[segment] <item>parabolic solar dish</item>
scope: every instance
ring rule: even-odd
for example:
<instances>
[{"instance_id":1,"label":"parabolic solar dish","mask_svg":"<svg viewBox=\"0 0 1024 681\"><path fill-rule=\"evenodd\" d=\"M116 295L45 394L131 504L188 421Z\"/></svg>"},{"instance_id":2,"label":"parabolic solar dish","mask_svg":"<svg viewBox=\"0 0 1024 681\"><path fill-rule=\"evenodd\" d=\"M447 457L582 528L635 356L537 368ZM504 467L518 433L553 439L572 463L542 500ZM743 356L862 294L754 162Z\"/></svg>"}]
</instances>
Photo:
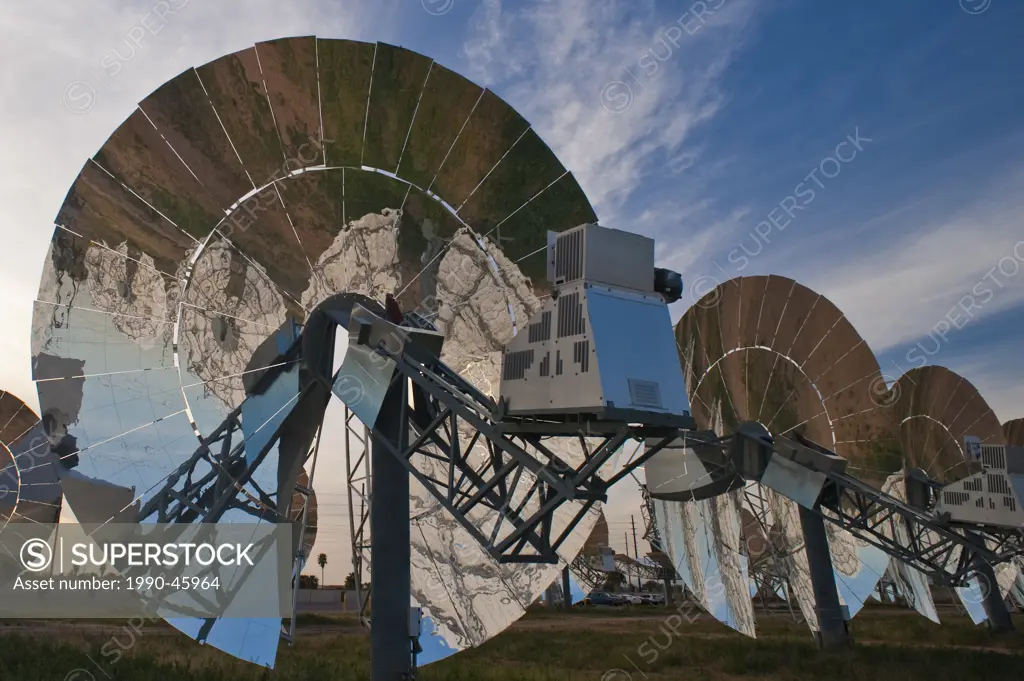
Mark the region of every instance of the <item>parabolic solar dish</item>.
<instances>
[{"instance_id":1,"label":"parabolic solar dish","mask_svg":"<svg viewBox=\"0 0 1024 681\"><path fill-rule=\"evenodd\" d=\"M610 539L608 523L604 513L601 512L589 536L586 540L582 549L581 554L588 556L597 556L602 555L602 550L610 547L609 539Z\"/></svg>"},{"instance_id":2,"label":"parabolic solar dish","mask_svg":"<svg viewBox=\"0 0 1024 681\"><path fill-rule=\"evenodd\" d=\"M946 484L968 477L970 473L964 438L971 436L979 438L982 444L1005 445L1006 441L1002 427L988 404L977 390L967 379L944 367L938 366L928 366L910 370L899 379L893 390L898 397L896 407L898 414L905 469L921 468L933 479Z\"/></svg>"},{"instance_id":3,"label":"parabolic solar dish","mask_svg":"<svg viewBox=\"0 0 1024 681\"><path fill-rule=\"evenodd\" d=\"M1003 432L1007 445L1015 447L1024 447L1024 418L1019 418L1007 422L1003 424ZM1024 557L1019 556L1016 560L1017 572L1017 576L1012 589L1012 593L1019 606L1024 607Z\"/></svg>"},{"instance_id":4,"label":"parabolic solar dish","mask_svg":"<svg viewBox=\"0 0 1024 681\"><path fill-rule=\"evenodd\" d=\"M849 461L848 472L868 481L878 481L899 467L898 443L889 412L872 399L872 390L885 385L876 359L859 334L829 300L792 280L775 275L730 279L704 296L683 315L675 330L693 415L699 427L722 433L731 432L742 421L757 421L775 436L798 433L835 451ZM797 504L759 483L748 483L744 488L690 506L724 506L729 513L684 511L692 517L679 524L679 539L698 549L702 535L714 535L714 545L739 549L740 511L747 511L761 529L750 536L761 552L771 551L773 565L782 572L808 626L817 631L817 620ZM840 599L854 616L872 592L888 565L888 556L829 523L826 527ZM738 588L748 594L747 580L734 575L724 582L737 581L737 593L729 600L739 602ZM693 547L686 552L691 564Z\"/></svg>"},{"instance_id":5,"label":"parabolic solar dish","mask_svg":"<svg viewBox=\"0 0 1024 681\"><path fill-rule=\"evenodd\" d=\"M52 450L51 441L38 417L21 399L10 393L0 391L0 532L10 523L32 522L37 523L56 523L59 517L62 497L55 467L57 456Z\"/></svg>"},{"instance_id":6,"label":"parabolic solar dish","mask_svg":"<svg viewBox=\"0 0 1024 681\"><path fill-rule=\"evenodd\" d=\"M680 578L702 607L710 614L728 626L748 636L755 637L753 605L750 595L747 557L741 553L738 497L733 493L728 493L705 500L684 502L654 499L655 513L665 553L672 561Z\"/></svg>"},{"instance_id":7,"label":"parabolic solar dish","mask_svg":"<svg viewBox=\"0 0 1024 681\"><path fill-rule=\"evenodd\" d=\"M538 307L544 279L546 234L597 219L578 183L524 119L499 97L422 55L392 45L298 37L264 42L180 74L149 95L84 166L58 214L34 311L32 357L43 416L77 439L78 454L61 472L65 495L80 521L143 517L170 476L227 422L239 423L249 462L298 403L304 379L298 365L269 365L314 308L333 293L360 294L379 302L394 292L405 310L419 311L447 336L443 361L488 393L496 394L502 347ZM595 507L560 550L561 565L499 566L428 493L413 483L413 594L425 613L422 664L484 641L514 621L579 551L598 515ZM238 491L238 499L271 506L281 518L315 436L315 424L272 445L252 482ZM278 620L175 620L173 625L237 657L272 666L281 626ZM270 391L248 400L267 369L282 375ZM555 528L576 510L568 503L555 519ZM252 520L238 508L222 521ZM570 461L581 453L568 445L558 452ZM194 475L208 474L210 465L199 463ZM486 528L492 517L473 519Z\"/></svg>"},{"instance_id":8,"label":"parabolic solar dish","mask_svg":"<svg viewBox=\"0 0 1024 681\"><path fill-rule=\"evenodd\" d=\"M1003 424L1003 431L1007 446L1020 447L1024 448L1024 418L1019 418L1007 422ZM1016 578L1011 588L1011 592L1014 598L1020 607L1024 607L1024 557L1018 556L1015 561L1017 572Z\"/></svg>"},{"instance_id":9,"label":"parabolic solar dish","mask_svg":"<svg viewBox=\"0 0 1024 681\"><path fill-rule=\"evenodd\" d=\"M897 381L892 390L904 457L904 471L920 467L932 479L946 485L970 476L966 437L976 438L984 445L1007 445L1007 437L995 414L975 387L967 379L943 366L926 366L908 371ZM990 588L973 578L969 586L956 587L955 591L976 624L988 619L982 604L984 590ZM1005 596L1012 589L1020 570L1014 561L994 566L1000 592ZM955 560L960 554L955 550L948 560ZM900 495L898 484L893 495Z\"/></svg>"},{"instance_id":10,"label":"parabolic solar dish","mask_svg":"<svg viewBox=\"0 0 1024 681\"><path fill-rule=\"evenodd\" d=\"M1005 422L1002 426L1007 445L1019 447L1024 447L1024 418L1021 418Z\"/></svg>"}]
</instances>

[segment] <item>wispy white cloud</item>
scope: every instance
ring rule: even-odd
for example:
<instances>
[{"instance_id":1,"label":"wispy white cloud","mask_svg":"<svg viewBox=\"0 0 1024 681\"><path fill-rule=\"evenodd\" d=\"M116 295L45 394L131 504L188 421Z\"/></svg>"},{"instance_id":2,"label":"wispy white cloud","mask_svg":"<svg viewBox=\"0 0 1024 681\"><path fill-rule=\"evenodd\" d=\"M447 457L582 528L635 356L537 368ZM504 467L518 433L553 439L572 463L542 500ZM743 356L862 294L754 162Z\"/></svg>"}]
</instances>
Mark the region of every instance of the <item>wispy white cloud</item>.
<instances>
[{"instance_id":1,"label":"wispy white cloud","mask_svg":"<svg viewBox=\"0 0 1024 681\"><path fill-rule=\"evenodd\" d=\"M501 0L483 0L473 14L469 36L463 47L462 56L469 62L471 75L484 86L492 83L497 75L495 69L500 67L501 73L515 72L515 66L506 59L507 55L498 51L506 30L503 26Z\"/></svg>"},{"instance_id":2,"label":"wispy white cloud","mask_svg":"<svg viewBox=\"0 0 1024 681\"><path fill-rule=\"evenodd\" d=\"M501 5L497 0L487 0L481 7L466 48L470 73L487 80L523 113L576 177L607 224L632 217L622 206L651 175L670 173L663 160L678 155L699 124L715 116L723 100L719 87L725 71L741 47L754 14L754 4L743 0L726 1L705 24L693 24L685 4L668 21L657 15L652 1L598 0L562 0ZM618 80L629 87L613 94L605 88ZM608 109L601 95L615 95L621 99ZM683 17L692 36L674 22Z\"/></svg>"},{"instance_id":3,"label":"wispy white cloud","mask_svg":"<svg viewBox=\"0 0 1024 681\"><path fill-rule=\"evenodd\" d=\"M884 226L888 239L871 249L845 249L840 236L835 249L801 266L801 282L828 296L847 316L877 353L908 346L938 327L976 325L988 317L1024 303L1024 237L1020 217L1024 208L1024 197L1018 191L1024 172L1019 172L1007 177L982 197L950 216L909 223L896 211L891 225Z\"/></svg>"}]
</instances>

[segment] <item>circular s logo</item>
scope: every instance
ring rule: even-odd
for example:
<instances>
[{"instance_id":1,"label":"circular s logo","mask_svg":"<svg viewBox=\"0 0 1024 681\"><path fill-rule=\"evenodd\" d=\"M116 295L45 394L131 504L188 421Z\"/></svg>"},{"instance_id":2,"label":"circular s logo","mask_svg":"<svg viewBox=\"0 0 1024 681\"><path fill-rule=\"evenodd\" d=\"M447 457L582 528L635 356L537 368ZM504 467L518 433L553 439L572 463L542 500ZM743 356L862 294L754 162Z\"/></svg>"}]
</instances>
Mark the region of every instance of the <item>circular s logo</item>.
<instances>
[{"instance_id":1,"label":"circular s logo","mask_svg":"<svg viewBox=\"0 0 1024 681\"><path fill-rule=\"evenodd\" d=\"M960 6L966 13L974 15L979 15L987 11L991 5L991 0L960 0Z\"/></svg>"},{"instance_id":2,"label":"circular s logo","mask_svg":"<svg viewBox=\"0 0 1024 681\"><path fill-rule=\"evenodd\" d=\"M603 674L600 681L631 681L632 677L628 672L622 669L610 669Z\"/></svg>"},{"instance_id":3,"label":"circular s logo","mask_svg":"<svg viewBox=\"0 0 1024 681\"><path fill-rule=\"evenodd\" d=\"M869 391L872 402L878 407L883 408L893 407L899 402L901 397L902 385L892 377L883 374L875 377L870 386Z\"/></svg>"},{"instance_id":4,"label":"circular s logo","mask_svg":"<svg viewBox=\"0 0 1024 681\"><path fill-rule=\"evenodd\" d=\"M629 109L633 102L634 96L633 92L627 83L617 80L608 82L601 90L600 99L602 106L609 112L615 114L619 114L624 112Z\"/></svg>"},{"instance_id":5,"label":"circular s logo","mask_svg":"<svg viewBox=\"0 0 1024 681\"><path fill-rule=\"evenodd\" d=\"M456 1L452 0L421 0L421 3L425 11L430 14L436 16L441 16L448 13L453 7Z\"/></svg>"},{"instance_id":6,"label":"circular s logo","mask_svg":"<svg viewBox=\"0 0 1024 681\"><path fill-rule=\"evenodd\" d=\"M47 568L52 561L52 550L48 543L44 540L39 538L28 539L22 546L20 553L20 560L25 569L32 572L38 572Z\"/></svg>"},{"instance_id":7,"label":"circular s logo","mask_svg":"<svg viewBox=\"0 0 1024 681\"><path fill-rule=\"evenodd\" d=\"M705 309L710 309L716 307L719 303L722 297L723 288L715 278L707 275L701 275L694 280L690 288L692 300L695 304Z\"/></svg>"},{"instance_id":8,"label":"circular s logo","mask_svg":"<svg viewBox=\"0 0 1024 681\"><path fill-rule=\"evenodd\" d=\"M64 677L64 681L95 681L95 676L87 670L80 668L72 670Z\"/></svg>"},{"instance_id":9,"label":"circular s logo","mask_svg":"<svg viewBox=\"0 0 1024 681\"><path fill-rule=\"evenodd\" d=\"M75 81L66 86L63 96L63 102L66 109L75 114L82 114L86 113L92 109L96 100L96 92L94 87L90 83L83 81Z\"/></svg>"}]
</instances>

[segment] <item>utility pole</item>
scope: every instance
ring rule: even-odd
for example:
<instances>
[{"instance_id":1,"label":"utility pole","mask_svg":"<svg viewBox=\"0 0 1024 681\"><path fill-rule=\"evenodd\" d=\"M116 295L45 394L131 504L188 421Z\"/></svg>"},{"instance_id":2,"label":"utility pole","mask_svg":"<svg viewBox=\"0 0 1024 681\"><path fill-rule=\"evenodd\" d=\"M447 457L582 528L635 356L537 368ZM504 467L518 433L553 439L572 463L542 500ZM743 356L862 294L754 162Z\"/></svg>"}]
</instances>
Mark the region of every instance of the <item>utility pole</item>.
<instances>
[{"instance_id":1,"label":"utility pole","mask_svg":"<svg viewBox=\"0 0 1024 681\"><path fill-rule=\"evenodd\" d=\"M633 539L634 553L634 557L639 563L639 554L637 544L637 539L635 521L635 517L631 513L631 522ZM638 591L642 591L641 578L638 569L637 574L637 581Z\"/></svg>"},{"instance_id":2,"label":"utility pole","mask_svg":"<svg viewBox=\"0 0 1024 681\"><path fill-rule=\"evenodd\" d=\"M628 559L630 557L628 551L629 547L629 543L628 532L624 532L625 554ZM631 587L632 585L631 574L626 575L627 580L627 584ZM627 560L627 565L629 565L629 572L632 573L632 567Z\"/></svg>"}]
</instances>

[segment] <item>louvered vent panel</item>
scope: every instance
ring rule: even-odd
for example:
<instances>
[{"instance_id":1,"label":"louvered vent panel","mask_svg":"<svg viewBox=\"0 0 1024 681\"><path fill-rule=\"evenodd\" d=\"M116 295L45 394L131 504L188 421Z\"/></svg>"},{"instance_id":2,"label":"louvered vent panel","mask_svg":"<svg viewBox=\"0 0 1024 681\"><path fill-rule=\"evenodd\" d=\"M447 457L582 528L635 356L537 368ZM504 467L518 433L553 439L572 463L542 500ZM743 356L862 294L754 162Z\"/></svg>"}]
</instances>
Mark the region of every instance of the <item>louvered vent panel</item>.
<instances>
[{"instance_id":1,"label":"louvered vent panel","mask_svg":"<svg viewBox=\"0 0 1024 681\"><path fill-rule=\"evenodd\" d=\"M559 235L556 242L555 275L556 281L560 280L565 283L574 281L581 278L583 274L583 248L584 230L576 230L566 234Z\"/></svg>"},{"instance_id":2,"label":"louvered vent panel","mask_svg":"<svg viewBox=\"0 0 1024 681\"><path fill-rule=\"evenodd\" d=\"M1002 446L982 445L982 462L984 466L1001 470L1005 470L1006 466L1005 455L1005 451Z\"/></svg>"},{"instance_id":3,"label":"louvered vent panel","mask_svg":"<svg viewBox=\"0 0 1024 681\"><path fill-rule=\"evenodd\" d=\"M520 380L525 378L526 373L532 365L534 358L534 350L523 350L519 351L506 353L503 359L502 376L502 380Z\"/></svg>"},{"instance_id":4,"label":"louvered vent panel","mask_svg":"<svg viewBox=\"0 0 1024 681\"><path fill-rule=\"evenodd\" d=\"M580 373L586 373L589 368L589 357L590 355L589 340L582 340L574 343L573 348L573 359L574 363L580 365L579 369Z\"/></svg>"},{"instance_id":5,"label":"louvered vent panel","mask_svg":"<svg viewBox=\"0 0 1024 681\"><path fill-rule=\"evenodd\" d=\"M550 376L550 365L551 361L550 352L546 352L544 357L541 361L539 367L539 376L546 377Z\"/></svg>"},{"instance_id":6,"label":"louvered vent panel","mask_svg":"<svg viewBox=\"0 0 1024 681\"><path fill-rule=\"evenodd\" d=\"M656 382L644 380L632 379L628 379L628 382L632 405L637 407L660 408L663 406L660 390L660 385Z\"/></svg>"},{"instance_id":7,"label":"louvered vent panel","mask_svg":"<svg viewBox=\"0 0 1024 681\"><path fill-rule=\"evenodd\" d=\"M948 505L962 506L967 503L969 499L969 495L965 492L951 491L944 491L943 496L944 502Z\"/></svg>"},{"instance_id":8,"label":"louvered vent panel","mask_svg":"<svg viewBox=\"0 0 1024 681\"><path fill-rule=\"evenodd\" d=\"M551 330L551 312L547 311L542 314L541 319L537 322L533 323L528 326L528 343L535 343L550 340Z\"/></svg>"},{"instance_id":9,"label":"louvered vent panel","mask_svg":"<svg viewBox=\"0 0 1024 681\"><path fill-rule=\"evenodd\" d=\"M1009 486L1006 480L1002 475L996 474L987 474L988 488L988 492L996 494L1010 494Z\"/></svg>"},{"instance_id":10,"label":"louvered vent panel","mask_svg":"<svg viewBox=\"0 0 1024 681\"><path fill-rule=\"evenodd\" d=\"M585 332L585 325L579 291L561 296L557 300L558 311L557 330L558 338L563 338L578 335Z\"/></svg>"}]
</instances>

